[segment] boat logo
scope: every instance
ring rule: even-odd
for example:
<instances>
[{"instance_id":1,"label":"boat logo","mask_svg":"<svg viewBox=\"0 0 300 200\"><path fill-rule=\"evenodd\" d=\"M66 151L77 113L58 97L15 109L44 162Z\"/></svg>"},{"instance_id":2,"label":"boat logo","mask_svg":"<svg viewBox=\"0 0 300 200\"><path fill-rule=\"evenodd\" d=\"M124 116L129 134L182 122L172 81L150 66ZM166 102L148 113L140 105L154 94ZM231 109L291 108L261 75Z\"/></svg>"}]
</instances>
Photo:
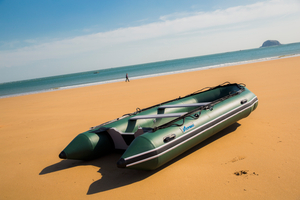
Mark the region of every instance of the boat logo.
<instances>
[{"instance_id":1,"label":"boat logo","mask_svg":"<svg viewBox=\"0 0 300 200\"><path fill-rule=\"evenodd\" d=\"M196 126L192 123L190 123L186 125L181 128L182 131L185 132L192 128L193 128Z\"/></svg>"}]
</instances>

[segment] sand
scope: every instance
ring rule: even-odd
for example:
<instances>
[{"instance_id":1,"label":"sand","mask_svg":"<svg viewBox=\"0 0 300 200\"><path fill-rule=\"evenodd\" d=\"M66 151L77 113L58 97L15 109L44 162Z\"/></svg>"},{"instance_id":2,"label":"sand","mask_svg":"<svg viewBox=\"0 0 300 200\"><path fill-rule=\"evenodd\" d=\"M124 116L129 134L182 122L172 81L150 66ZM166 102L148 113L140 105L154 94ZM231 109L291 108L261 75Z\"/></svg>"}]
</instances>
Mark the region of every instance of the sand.
<instances>
[{"instance_id":1,"label":"sand","mask_svg":"<svg viewBox=\"0 0 300 200\"><path fill-rule=\"evenodd\" d=\"M171 75L134 80L129 83L121 82L7 98L0 99L0 199L273 199L300 199L300 125L298 115L300 111L300 57L289 57L275 60ZM249 89L259 97L259 107L248 117L227 128L211 138L195 147L156 171L141 171L116 168L116 162L121 155L116 153L88 162L69 160L60 160L57 155L76 135L87 130L91 127L133 111L138 107L143 108L190 93L207 86L215 86L226 81L245 83Z\"/></svg>"}]
</instances>

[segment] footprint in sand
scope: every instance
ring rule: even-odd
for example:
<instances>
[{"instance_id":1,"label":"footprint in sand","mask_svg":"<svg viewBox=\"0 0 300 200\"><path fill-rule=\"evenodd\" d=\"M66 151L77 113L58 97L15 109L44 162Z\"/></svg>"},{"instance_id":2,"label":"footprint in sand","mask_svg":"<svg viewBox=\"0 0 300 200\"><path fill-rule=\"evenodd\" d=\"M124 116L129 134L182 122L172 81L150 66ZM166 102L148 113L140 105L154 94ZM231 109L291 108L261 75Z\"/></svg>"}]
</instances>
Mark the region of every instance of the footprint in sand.
<instances>
[{"instance_id":1,"label":"footprint in sand","mask_svg":"<svg viewBox=\"0 0 300 200\"><path fill-rule=\"evenodd\" d=\"M239 156L234 158L229 162L235 163L234 162L245 159L247 157L243 156Z\"/></svg>"}]
</instances>

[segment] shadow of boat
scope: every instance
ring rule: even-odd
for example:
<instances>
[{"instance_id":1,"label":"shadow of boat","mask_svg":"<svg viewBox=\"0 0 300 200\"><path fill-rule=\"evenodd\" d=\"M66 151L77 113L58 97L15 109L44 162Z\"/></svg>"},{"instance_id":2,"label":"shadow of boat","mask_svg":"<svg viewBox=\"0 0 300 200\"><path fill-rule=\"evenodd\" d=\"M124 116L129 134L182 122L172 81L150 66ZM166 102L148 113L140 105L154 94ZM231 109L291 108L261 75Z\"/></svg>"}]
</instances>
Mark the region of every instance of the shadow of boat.
<instances>
[{"instance_id":1,"label":"shadow of boat","mask_svg":"<svg viewBox=\"0 0 300 200\"><path fill-rule=\"evenodd\" d=\"M95 160L89 161L67 160L63 160L58 163L49 166L43 169L40 173L40 175L43 175L54 172L79 166L92 165L101 168L97 171L102 174L102 178L92 183L87 191L87 195L93 194L113 189L131 184L145 179L153 175L163 169L175 163L179 160L185 157L209 144L230 133L235 131L240 125L239 123L235 123L230 126L226 128L192 148L182 154L166 164L159 168L155 170L151 171L147 171L128 169L123 169L117 168L116 163L122 154L118 151Z\"/></svg>"}]
</instances>

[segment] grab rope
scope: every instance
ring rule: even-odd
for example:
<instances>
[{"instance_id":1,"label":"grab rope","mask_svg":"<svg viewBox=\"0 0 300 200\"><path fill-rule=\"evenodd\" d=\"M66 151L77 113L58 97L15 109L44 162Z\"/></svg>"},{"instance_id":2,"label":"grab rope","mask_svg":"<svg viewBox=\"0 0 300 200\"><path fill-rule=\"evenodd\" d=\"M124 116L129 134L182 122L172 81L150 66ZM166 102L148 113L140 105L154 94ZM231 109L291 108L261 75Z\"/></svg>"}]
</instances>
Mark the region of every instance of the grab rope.
<instances>
[{"instance_id":1,"label":"grab rope","mask_svg":"<svg viewBox=\"0 0 300 200\"><path fill-rule=\"evenodd\" d=\"M228 99L232 95L236 95L236 93L240 93L242 89L243 90L246 85L243 83L238 83L240 84L235 83L231 83L227 81L223 83L214 87L206 87L196 91L183 97L180 97L164 102L145 108L141 109L136 107L136 111L132 113L125 114L121 117L104 123L97 126L91 128L92 130L97 128L122 119L126 117L132 116L144 111L148 110L152 108L160 106L160 105L172 102L192 96L202 92L212 90L217 88L220 87L228 85L236 85L240 88L240 92L239 91L234 94L229 94L228 97L226 96L210 103L210 104L203 106L199 107L196 109L191 111L184 115L169 122L158 127L153 128L153 131L157 130L174 125L179 125L174 123L197 112L199 112L199 117L200 115L202 110L205 109L209 109L213 107L216 104L220 102L225 100L224 98Z\"/></svg>"}]
</instances>

